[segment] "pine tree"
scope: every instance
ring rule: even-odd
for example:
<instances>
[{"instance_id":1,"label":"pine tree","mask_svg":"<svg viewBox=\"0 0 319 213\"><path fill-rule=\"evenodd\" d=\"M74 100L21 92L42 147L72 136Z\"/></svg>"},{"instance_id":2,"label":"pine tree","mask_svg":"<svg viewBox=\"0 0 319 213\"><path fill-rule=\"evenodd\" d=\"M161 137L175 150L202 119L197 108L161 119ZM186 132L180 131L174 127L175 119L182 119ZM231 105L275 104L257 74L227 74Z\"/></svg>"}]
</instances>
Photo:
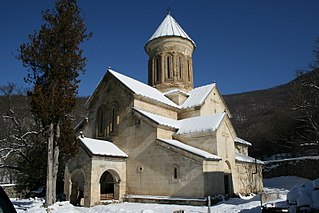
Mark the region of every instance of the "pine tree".
<instances>
[{"instance_id":1,"label":"pine tree","mask_svg":"<svg viewBox=\"0 0 319 213\"><path fill-rule=\"evenodd\" d=\"M39 31L35 31L34 34L29 35L29 42L21 45L19 49L17 58L22 61L24 67L28 68L28 73L24 80L32 85L32 89L28 94L31 98L31 104L32 112L41 123L44 129L47 146L48 157L47 162L46 201L46 205L49 206L55 202L56 190L56 182L59 163L59 156L61 150L71 151L75 141L75 135L70 126L71 124L69 115L75 106L75 100L77 93L79 79L79 75L84 72L87 59L83 55L83 51L80 47L81 43L90 38L92 34L88 33L83 20L76 0L59 0L54 4L56 8L42 12L44 22Z\"/></svg>"}]
</instances>

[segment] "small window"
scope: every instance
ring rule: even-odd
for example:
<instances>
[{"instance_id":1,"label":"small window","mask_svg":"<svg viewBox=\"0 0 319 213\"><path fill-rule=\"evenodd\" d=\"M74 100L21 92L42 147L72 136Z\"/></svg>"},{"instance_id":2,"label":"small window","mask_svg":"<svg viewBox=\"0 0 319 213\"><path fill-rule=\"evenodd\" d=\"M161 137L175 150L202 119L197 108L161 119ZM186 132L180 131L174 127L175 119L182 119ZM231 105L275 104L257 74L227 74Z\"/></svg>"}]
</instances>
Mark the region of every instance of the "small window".
<instances>
[{"instance_id":1,"label":"small window","mask_svg":"<svg viewBox=\"0 0 319 213\"><path fill-rule=\"evenodd\" d=\"M137 168L137 173L141 173L145 170L144 169L143 165L139 165Z\"/></svg>"},{"instance_id":2,"label":"small window","mask_svg":"<svg viewBox=\"0 0 319 213\"><path fill-rule=\"evenodd\" d=\"M176 167L174 169L174 179L178 179L178 171Z\"/></svg>"},{"instance_id":3,"label":"small window","mask_svg":"<svg viewBox=\"0 0 319 213\"><path fill-rule=\"evenodd\" d=\"M173 182L179 181L180 177L180 169L178 165L174 165L173 167L172 174L172 178Z\"/></svg>"},{"instance_id":4,"label":"small window","mask_svg":"<svg viewBox=\"0 0 319 213\"><path fill-rule=\"evenodd\" d=\"M139 118L135 118L135 126L138 127L139 127L141 122Z\"/></svg>"}]
</instances>

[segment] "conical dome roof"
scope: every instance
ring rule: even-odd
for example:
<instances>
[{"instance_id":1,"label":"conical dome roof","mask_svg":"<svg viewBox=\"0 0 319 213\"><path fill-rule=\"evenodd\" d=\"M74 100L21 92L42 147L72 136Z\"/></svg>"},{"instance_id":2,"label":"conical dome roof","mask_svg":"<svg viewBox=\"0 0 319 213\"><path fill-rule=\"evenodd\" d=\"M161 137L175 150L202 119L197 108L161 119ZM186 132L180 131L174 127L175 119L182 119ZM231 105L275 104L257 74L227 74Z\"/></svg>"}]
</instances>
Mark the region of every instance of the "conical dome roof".
<instances>
[{"instance_id":1,"label":"conical dome roof","mask_svg":"<svg viewBox=\"0 0 319 213\"><path fill-rule=\"evenodd\" d=\"M190 40L193 44L195 47L196 45L195 43L187 34L177 22L170 14L168 14L159 26L155 32L148 41L148 42L152 40L160 37L169 36L175 36L184 38Z\"/></svg>"}]
</instances>

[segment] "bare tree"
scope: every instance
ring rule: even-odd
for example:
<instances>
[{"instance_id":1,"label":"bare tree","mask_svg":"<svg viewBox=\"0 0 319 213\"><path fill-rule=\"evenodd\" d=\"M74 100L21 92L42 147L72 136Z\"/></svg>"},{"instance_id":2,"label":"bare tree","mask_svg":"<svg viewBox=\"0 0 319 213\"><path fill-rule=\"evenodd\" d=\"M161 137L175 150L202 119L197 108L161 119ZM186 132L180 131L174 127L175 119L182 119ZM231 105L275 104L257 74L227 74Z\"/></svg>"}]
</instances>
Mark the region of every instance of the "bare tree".
<instances>
[{"instance_id":1,"label":"bare tree","mask_svg":"<svg viewBox=\"0 0 319 213\"><path fill-rule=\"evenodd\" d=\"M315 146L313 145L319 146L319 69L315 69L312 71L307 73L299 78L295 83L294 93L293 100L293 110L298 112L297 118L299 122L299 125L297 130L299 137L299 144L303 146L310 146L308 145Z\"/></svg>"},{"instance_id":2,"label":"bare tree","mask_svg":"<svg viewBox=\"0 0 319 213\"><path fill-rule=\"evenodd\" d=\"M41 135L42 130L40 128L36 123L31 115L27 97L23 95L23 91L13 84L9 84L5 86L0 86L0 96L1 100L0 109L1 116L0 123L1 130L0 135L0 168L6 172L4 173L13 173L17 174L23 172L29 166L28 162L32 160L30 157L29 152ZM24 174L24 176L33 176L34 174ZM17 175L14 181L16 182L20 176ZM31 183L26 185L32 186L32 180ZM22 183L20 184L24 185L26 184Z\"/></svg>"}]
</instances>

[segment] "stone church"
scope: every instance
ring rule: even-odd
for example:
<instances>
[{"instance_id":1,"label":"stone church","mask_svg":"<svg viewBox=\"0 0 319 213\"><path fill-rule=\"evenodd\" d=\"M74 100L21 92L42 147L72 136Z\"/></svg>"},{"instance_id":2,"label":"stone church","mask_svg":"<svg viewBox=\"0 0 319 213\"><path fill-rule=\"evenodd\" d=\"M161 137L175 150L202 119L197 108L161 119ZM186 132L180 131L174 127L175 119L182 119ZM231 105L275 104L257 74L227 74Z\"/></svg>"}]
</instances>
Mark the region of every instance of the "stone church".
<instances>
[{"instance_id":1,"label":"stone church","mask_svg":"<svg viewBox=\"0 0 319 213\"><path fill-rule=\"evenodd\" d=\"M145 45L145 50L149 57L148 64L148 85L131 78L111 69L107 71L86 103L88 117L81 122L76 128L79 133L79 139L80 146L76 155L67 162L65 170L65 195L74 204L78 188L84 191L84 197L82 201L85 206L91 206L112 200L133 200L143 201L161 199L170 201L204 199L208 196L219 194L227 196L260 192L263 188L262 179L262 162L248 156L248 148L252 144L242 139L238 138L230 120L231 114L215 83L194 88L192 53L195 49L196 44L169 13Z\"/></svg>"}]
</instances>

